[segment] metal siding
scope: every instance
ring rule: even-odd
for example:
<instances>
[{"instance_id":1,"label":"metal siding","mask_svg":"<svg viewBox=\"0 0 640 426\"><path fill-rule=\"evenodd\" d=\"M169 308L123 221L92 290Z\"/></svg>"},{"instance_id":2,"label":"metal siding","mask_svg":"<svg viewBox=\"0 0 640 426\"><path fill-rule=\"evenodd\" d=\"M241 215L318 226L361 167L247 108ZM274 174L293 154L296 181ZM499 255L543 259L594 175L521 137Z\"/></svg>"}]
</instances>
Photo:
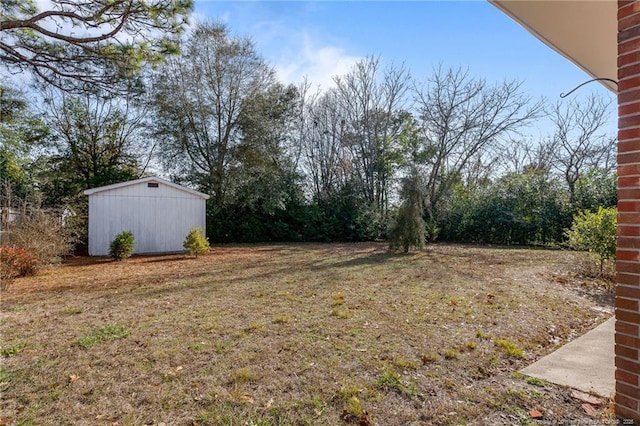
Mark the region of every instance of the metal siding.
<instances>
[{"instance_id":1,"label":"metal siding","mask_svg":"<svg viewBox=\"0 0 640 426\"><path fill-rule=\"evenodd\" d=\"M205 200L198 196L160 183L158 188L148 188L146 183L138 184L96 193L89 196L89 254L93 256L108 255L110 243L118 233L127 230L132 232L136 241L135 254L148 253L179 252L184 250L182 244L191 227L205 227Z\"/></svg>"}]
</instances>

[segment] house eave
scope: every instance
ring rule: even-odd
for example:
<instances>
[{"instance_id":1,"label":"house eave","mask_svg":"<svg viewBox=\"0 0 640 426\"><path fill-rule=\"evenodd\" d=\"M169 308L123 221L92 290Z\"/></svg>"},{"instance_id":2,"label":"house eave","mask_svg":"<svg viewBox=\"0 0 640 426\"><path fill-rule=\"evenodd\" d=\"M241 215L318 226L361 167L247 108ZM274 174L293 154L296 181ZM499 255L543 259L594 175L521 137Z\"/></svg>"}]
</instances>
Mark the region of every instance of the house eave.
<instances>
[{"instance_id":1,"label":"house eave","mask_svg":"<svg viewBox=\"0 0 640 426\"><path fill-rule=\"evenodd\" d=\"M573 63L593 78L606 78L617 80L617 2L610 0L601 1L575 0L554 1L546 0L489 0L489 2L514 20L543 42ZM617 85L610 81L600 81L610 90L617 92Z\"/></svg>"}]
</instances>

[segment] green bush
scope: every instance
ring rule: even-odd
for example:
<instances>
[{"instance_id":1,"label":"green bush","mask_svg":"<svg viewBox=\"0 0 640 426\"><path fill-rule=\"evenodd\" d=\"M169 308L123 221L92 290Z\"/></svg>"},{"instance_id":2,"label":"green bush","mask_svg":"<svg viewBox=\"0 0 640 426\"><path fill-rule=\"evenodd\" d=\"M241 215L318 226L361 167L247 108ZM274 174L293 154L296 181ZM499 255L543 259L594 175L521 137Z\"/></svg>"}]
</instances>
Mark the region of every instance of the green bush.
<instances>
[{"instance_id":1,"label":"green bush","mask_svg":"<svg viewBox=\"0 0 640 426\"><path fill-rule=\"evenodd\" d=\"M187 250L189 254L195 255L196 257L200 254L204 254L208 253L209 249L209 244L208 240L204 235L204 230L201 228L191 228L191 229L184 242L183 247Z\"/></svg>"},{"instance_id":2,"label":"green bush","mask_svg":"<svg viewBox=\"0 0 640 426\"><path fill-rule=\"evenodd\" d=\"M113 241L111 242L109 255L116 260L120 260L131 257L133 253L135 245L134 237L132 232L128 231L122 231L121 233L117 234Z\"/></svg>"},{"instance_id":3,"label":"green bush","mask_svg":"<svg viewBox=\"0 0 640 426\"><path fill-rule=\"evenodd\" d=\"M608 208L599 207L597 212L581 211L575 216L572 226L567 232L568 244L572 249L586 251L595 256L599 264L600 275L602 275L605 262L609 260L615 260L616 255L617 233L617 209L612 207Z\"/></svg>"},{"instance_id":4,"label":"green bush","mask_svg":"<svg viewBox=\"0 0 640 426\"><path fill-rule=\"evenodd\" d=\"M450 195L443 199L434 211L436 223L441 229L438 239L446 241L518 245L546 245L558 243L564 240L564 233L571 223L571 213L567 195L559 180L538 171L524 174L515 173L506 175L494 182L480 188L460 186L455 187Z\"/></svg>"}]
</instances>

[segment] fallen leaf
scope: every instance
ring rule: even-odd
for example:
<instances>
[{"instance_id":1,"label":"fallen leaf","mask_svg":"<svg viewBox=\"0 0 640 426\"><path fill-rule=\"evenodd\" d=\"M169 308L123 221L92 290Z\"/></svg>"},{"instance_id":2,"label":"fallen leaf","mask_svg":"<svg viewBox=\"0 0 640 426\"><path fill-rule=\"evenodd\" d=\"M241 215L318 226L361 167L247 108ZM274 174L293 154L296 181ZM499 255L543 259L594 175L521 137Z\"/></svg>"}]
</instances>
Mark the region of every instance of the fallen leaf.
<instances>
[{"instance_id":1,"label":"fallen leaf","mask_svg":"<svg viewBox=\"0 0 640 426\"><path fill-rule=\"evenodd\" d=\"M373 424L370 419L369 420L368 414L365 410L361 416L360 415L359 422L359 426L372 426Z\"/></svg>"},{"instance_id":2,"label":"fallen leaf","mask_svg":"<svg viewBox=\"0 0 640 426\"><path fill-rule=\"evenodd\" d=\"M0 419L0 426L5 425L6 425L10 424L13 420L13 418L2 418L4 419Z\"/></svg>"},{"instance_id":3,"label":"fallen leaf","mask_svg":"<svg viewBox=\"0 0 640 426\"><path fill-rule=\"evenodd\" d=\"M602 404L602 400L599 398L590 394L583 392L575 390L571 392L572 397L580 400L581 401L589 404L598 406Z\"/></svg>"},{"instance_id":4,"label":"fallen leaf","mask_svg":"<svg viewBox=\"0 0 640 426\"><path fill-rule=\"evenodd\" d=\"M70 374L72 375L69 375L69 382L72 383L76 382L79 378L80 377L74 374Z\"/></svg>"},{"instance_id":5,"label":"fallen leaf","mask_svg":"<svg viewBox=\"0 0 640 426\"><path fill-rule=\"evenodd\" d=\"M534 409L529 411L530 416L535 419L539 419L543 417L543 414L539 411Z\"/></svg>"},{"instance_id":6,"label":"fallen leaf","mask_svg":"<svg viewBox=\"0 0 640 426\"><path fill-rule=\"evenodd\" d=\"M598 412L597 411L592 405L585 403L586 404L582 404L581 406L587 414L591 417L596 417L598 416Z\"/></svg>"}]
</instances>

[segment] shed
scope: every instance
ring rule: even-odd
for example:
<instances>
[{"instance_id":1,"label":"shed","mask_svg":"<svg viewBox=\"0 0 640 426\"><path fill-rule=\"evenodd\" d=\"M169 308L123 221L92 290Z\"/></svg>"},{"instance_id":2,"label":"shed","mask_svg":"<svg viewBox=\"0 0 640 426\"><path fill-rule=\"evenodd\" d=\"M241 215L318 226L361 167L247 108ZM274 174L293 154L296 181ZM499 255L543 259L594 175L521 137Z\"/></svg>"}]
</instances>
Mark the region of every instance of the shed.
<instances>
[{"instance_id":1,"label":"shed","mask_svg":"<svg viewBox=\"0 0 640 426\"><path fill-rule=\"evenodd\" d=\"M200 227L205 229L206 223L205 218L206 212L205 203L208 195L157 177L149 177L86 190L84 194L89 196L89 208L88 251L90 256L99 256L108 255L110 244L117 234L123 231L131 231L135 239L135 254L156 253L172 253L184 251L183 242L192 227Z\"/></svg>"}]
</instances>

